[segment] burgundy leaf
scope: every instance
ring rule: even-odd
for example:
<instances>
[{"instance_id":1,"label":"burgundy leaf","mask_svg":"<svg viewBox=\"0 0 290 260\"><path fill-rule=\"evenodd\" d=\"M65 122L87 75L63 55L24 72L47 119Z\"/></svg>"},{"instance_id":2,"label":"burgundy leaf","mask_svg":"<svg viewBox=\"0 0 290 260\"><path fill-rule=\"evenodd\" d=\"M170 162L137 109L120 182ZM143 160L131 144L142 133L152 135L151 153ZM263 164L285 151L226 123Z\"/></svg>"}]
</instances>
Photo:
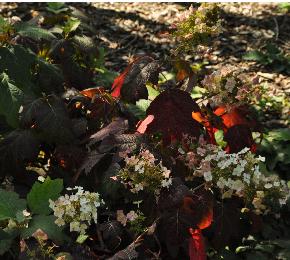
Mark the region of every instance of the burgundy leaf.
<instances>
[{"instance_id":1,"label":"burgundy leaf","mask_svg":"<svg viewBox=\"0 0 290 260\"><path fill-rule=\"evenodd\" d=\"M116 78L112 86L112 96L116 98L120 98L120 97L126 101L134 103L136 101L140 99L148 99L148 92L146 86L146 82L150 82L154 84L158 84L158 78L160 67L158 63L152 58L148 56L143 56L134 60L125 70L125 71Z\"/></svg>"},{"instance_id":2,"label":"burgundy leaf","mask_svg":"<svg viewBox=\"0 0 290 260\"><path fill-rule=\"evenodd\" d=\"M180 90L174 89L170 89L172 90L167 90L162 93L155 99L152 102L147 110L147 115L154 116L152 123L148 118L144 119L148 122L147 126L141 123L142 129L146 128L145 133L150 134L161 133L162 135L164 144L168 144L175 140L180 140L184 133L194 137L198 138L201 130L201 126L196 122L192 120L192 111L199 111L199 107L192 99L188 93Z\"/></svg>"}]
</instances>

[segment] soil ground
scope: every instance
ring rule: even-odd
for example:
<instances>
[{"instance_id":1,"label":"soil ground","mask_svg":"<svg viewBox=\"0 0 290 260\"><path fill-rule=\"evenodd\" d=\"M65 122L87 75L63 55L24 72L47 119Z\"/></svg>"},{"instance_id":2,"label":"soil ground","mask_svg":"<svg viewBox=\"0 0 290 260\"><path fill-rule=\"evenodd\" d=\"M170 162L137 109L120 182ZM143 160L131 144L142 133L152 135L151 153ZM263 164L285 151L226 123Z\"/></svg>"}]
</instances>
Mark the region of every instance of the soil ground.
<instances>
[{"instance_id":1,"label":"soil ground","mask_svg":"<svg viewBox=\"0 0 290 260\"><path fill-rule=\"evenodd\" d=\"M104 47L106 51L106 67L119 72L127 66L133 56L147 53L163 60L175 46L174 40L167 33L172 25L177 21L179 13L189 7L190 3L139 3L86 3L70 4L84 13L90 20L96 34L92 35L98 43L100 47ZM206 67L214 69L230 64L244 69L248 77L258 74L263 82L267 83L273 96L283 92L288 98L290 94L290 76L282 73L276 73L259 65L255 62L246 61L241 58L247 51L259 49L267 43L272 42L287 54L290 54L290 13L281 10L277 4L271 3L227 3L222 5L223 31L215 42L208 58L209 65ZM44 10L44 3L0 3L0 13L5 16L17 16L24 20L28 20ZM188 55L187 59L194 62L199 60L198 55L194 57Z\"/></svg>"}]
</instances>

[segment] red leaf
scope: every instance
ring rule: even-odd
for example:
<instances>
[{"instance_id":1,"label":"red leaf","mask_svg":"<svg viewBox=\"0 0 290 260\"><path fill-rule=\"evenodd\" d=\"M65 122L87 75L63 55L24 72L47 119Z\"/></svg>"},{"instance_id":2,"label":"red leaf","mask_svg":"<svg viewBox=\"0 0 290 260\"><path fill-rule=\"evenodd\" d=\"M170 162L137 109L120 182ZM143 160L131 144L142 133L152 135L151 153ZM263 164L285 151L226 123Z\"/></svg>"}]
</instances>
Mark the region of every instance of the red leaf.
<instances>
[{"instance_id":1,"label":"red leaf","mask_svg":"<svg viewBox=\"0 0 290 260\"><path fill-rule=\"evenodd\" d=\"M80 91L81 94L91 99L93 99L94 96L99 95L103 95L101 94L105 93L105 89L102 87L93 87L95 88L90 88Z\"/></svg>"},{"instance_id":2,"label":"red leaf","mask_svg":"<svg viewBox=\"0 0 290 260\"><path fill-rule=\"evenodd\" d=\"M177 80L180 81L184 80L185 78L190 77L193 73L192 69L189 62L184 60L179 59L175 61L174 66L177 72L176 77Z\"/></svg>"},{"instance_id":3,"label":"red leaf","mask_svg":"<svg viewBox=\"0 0 290 260\"><path fill-rule=\"evenodd\" d=\"M125 71L116 78L113 83L112 87L112 91L111 95L116 98L119 98L121 94L121 89L122 87L126 76L130 70L133 64L131 63L125 70Z\"/></svg>"},{"instance_id":4,"label":"red leaf","mask_svg":"<svg viewBox=\"0 0 290 260\"><path fill-rule=\"evenodd\" d=\"M154 116L152 115L148 115L144 120L139 122L137 125L138 129L137 127L137 132L144 134L146 131L148 125L154 120Z\"/></svg>"},{"instance_id":5,"label":"red leaf","mask_svg":"<svg viewBox=\"0 0 290 260\"><path fill-rule=\"evenodd\" d=\"M222 118L224 126L223 130L225 134L224 138L228 145L226 148L226 151L233 153L239 152L241 150L245 147L249 147L253 153L256 151L256 146L253 139L251 131L251 127L255 125L255 122L251 121L247 119L248 111L243 107L234 107L228 112L225 107L218 107L214 113Z\"/></svg>"},{"instance_id":6,"label":"red leaf","mask_svg":"<svg viewBox=\"0 0 290 260\"><path fill-rule=\"evenodd\" d=\"M249 147L253 153L256 151L256 146L252 137L251 128L256 125L252 120L247 119L248 111L243 107L235 107L229 110L224 107L218 107L214 112L209 119L209 116L204 115L199 112L192 112L192 118L196 121L202 124L206 129L209 136L209 141L215 145L215 141L214 134L218 129L224 130L224 137L228 145L225 149L226 151L231 153L235 153L241 150L245 147ZM220 121L211 118L215 116L221 118L222 122L222 127L216 122Z\"/></svg>"},{"instance_id":7,"label":"red leaf","mask_svg":"<svg viewBox=\"0 0 290 260\"><path fill-rule=\"evenodd\" d=\"M181 207L181 211L183 211L191 215L195 220L195 226L202 230L210 226L212 222L213 218L213 198L212 193L204 189L198 189L190 196L186 196L183 198L183 202Z\"/></svg>"},{"instance_id":8,"label":"red leaf","mask_svg":"<svg viewBox=\"0 0 290 260\"><path fill-rule=\"evenodd\" d=\"M205 260L207 259L205 250L205 246L203 237L200 229L194 229L190 228L189 233L190 231L191 237L189 240L189 254L190 260Z\"/></svg>"},{"instance_id":9,"label":"red leaf","mask_svg":"<svg viewBox=\"0 0 290 260\"><path fill-rule=\"evenodd\" d=\"M128 102L132 102L133 103L140 99L148 99L148 92L146 86L146 84L148 81L154 84L158 84L158 79L160 68L159 64L152 57L148 56L143 56L136 59L126 68L124 72L115 79L112 88L112 96L116 98L120 98L120 97Z\"/></svg>"},{"instance_id":10,"label":"red leaf","mask_svg":"<svg viewBox=\"0 0 290 260\"><path fill-rule=\"evenodd\" d=\"M158 96L152 102L147 110L147 115L153 115L154 117L151 123L148 123L145 133L150 134L161 133L163 140L164 144L168 144L175 140L181 140L184 133L194 137L198 138L200 134L201 129L200 125L196 122L192 120L191 115L192 111L198 111L199 109L198 105L191 98L189 93L179 90L175 89L171 89L165 91Z\"/></svg>"},{"instance_id":11,"label":"red leaf","mask_svg":"<svg viewBox=\"0 0 290 260\"><path fill-rule=\"evenodd\" d=\"M225 125L224 131L236 125L243 125L250 126L250 123L252 123L248 121L246 117L247 116L247 112L243 110L243 109L239 107L235 107L229 110L229 111L224 107L218 107L214 112L216 115L221 117L223 121L224 127Z\"/></svg>"}]
</instances>

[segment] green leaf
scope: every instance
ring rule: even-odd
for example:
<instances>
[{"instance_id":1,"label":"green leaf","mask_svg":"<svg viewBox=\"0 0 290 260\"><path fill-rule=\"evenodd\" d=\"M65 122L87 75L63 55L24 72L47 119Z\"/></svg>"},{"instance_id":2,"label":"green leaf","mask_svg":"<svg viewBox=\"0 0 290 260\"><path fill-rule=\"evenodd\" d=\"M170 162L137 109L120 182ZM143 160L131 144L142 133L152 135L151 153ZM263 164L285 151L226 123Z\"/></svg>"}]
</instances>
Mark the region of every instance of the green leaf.
<instances>
[{"instance_id":1,"label":"green leaf","mask_svg":"<svg viewBox=\"0 0 290 260\"><path fill-rule=\"evenodd\" d=\"M13 127L15 128L18 126L19 122L19 109L20 107L23 102L25 95L21 89L20 89L12 83L9 79L8 75L4 73L3 73L1 74L0 75L0 114L4 115L8 124Z\"/></svg>"},{"instance_id":2,"label":"green leaf","mask_svg":"<svg viewBox=\"0 0 290 260\"><path fill-rule=\"evenodd\" d=\"M160 73L159 78L159 82L158 80L159 85L161 83L165 83L166 81L173 80L175 78L175 74L173 72L163 71L164 72Z\"/></svg>"},{"instance_id":3,"label":"green leaf","mask_svg":"<svg viewBox=\"0 0 290 260\"><path fill-rule=\"evenodd\" d=\"M79 35L75 35L73 38L73 42L78 45L79 49L85 52L93 52L93 51L97 52L97 49L95 44L92 38L84 35L80 36Z\"/></svg>"},{"instance_id":4,"label":"green leaf","mask_svg":"<svg viewBox=\"0 0 290 260\"><path fill-rule=\"evenodd\" d=\"M271 240L270 242L275 245L285 249L290 249L290 240L284 239L274 239L276 240Z\"/></svg>"},{"instance_id":5,"label":"green leaf","mask_svg":"<svg viewBox=\"0 0 290 260\"><path fill-rule=\"evenodd\" d=\"M0 222L1 220L12 219L16 219L16 215L20 210L21 212L26 209L26 202L24 199L20 199L18 194L17 193L0 189Z\"/></svg>"},{"instance_id":6,"label":"green leaf","mask_svg":"<svg viewBox=\"0 0 290 260\"><path fill-rule=\"evenodd\" d=\"M193 99L204 97L202 96L207 92L206 89L196 86L192 89L191 96Z\"/></svg>"},{"instance_id":7,"label":"green leaf","mask_svg":"<svg viewBox=\"0 0 290 260\"><path fill-rule=\"evenodd\" d=\"M263 260L269 260L269 259L266 254L263 253L258 251L255 251L248 253L246 257L246 260L258 260L256 259Z\"/></svg>"},{"instance_id":8,"label":"green leaf","mask_svg":"<svg viewBox=\"0 0 290 260\"><path fill-rule=\"evenodd\" d=\"M13 244L17 240L15 240L19 235L19 230L14 228L6 228L2 230L0 230L0 255L2 255L10 249Z\"/></svg>"},{"instance_id":9,"label":"green leaf","mask_svg":"<svg viewBox=\"0 0 290 260\"><path fill-rule=\"evenodd\" d=\"M154 88L153 88L151 83L147 83L146 86L146 87L148 91L148 99L152 101L160 94L160 92Z\"/></svg>"},{"instance_id":10,"label":"green leaf","mask_svg":"<svg viewBox=\"0 0 290 260\"><path fill-rule=\"evenodd\" d=\"M283 249L285 250L281 250L278 254L277 259L282 260L289 260L290 258L290 249Z\"/></svg>"},{"instance_id":11,"label":"green leaf","mask_svg":"<svg viewBox=\"0 0 290 260\"><path fill-rule=\"evenodd\" d=\"M276 45L272 44L271 45L270 43L266 45L266 50L269 54L274 55L274 57L278 54L282 52L280 50Z\"/></svg>"},{"instance_id":12,"label":"green leaf","mask_svg":"<svg viewBox=\"0 0 290 260\"><path fill-rule=\"evenodd\" d=\"M118 181L114 181L111 177L115 177L119 172L121 168L120 167L119 163L114 163L110 165L110 166L103 175L101 180L100 191L106 200L106 201L114 203L115 202L123 196L122 192L123 186Z\"/></svg>"},{"instance_id":13,"label":"green leaf","mask_svg":"<svg viewBox=\"0 0 290 260\"><path fill-rule=\"evenodd\" d=\"M254 50L256 51L251 51L247 53L243 56L243 59L251 61L256 61L262 64L266 65L268 63L267 61L267 57L262 52L258 51Z\"/></svg>"},{"instance_id":14,"label":"green leaf","mask_svg":"<svg viewBox=\"0 0 290 260\"><path fill-rule=\"evenodd\" d=\"M47 30L36 26L28 23L19 23L14 26L18 34L24 37L27 37L36 40L42 39L47 40L52 40L57 38L51 33L51 32Z\"/></svg>"},{"instance_id":15,"label":"green leaf","mask_svg":"<svg viewBox=\"0 0 290 260\"><path fill-rule=\"evenodd\" d=\"M56 218L53 216L36 215L33 218L30 222L28 228L24 228L21 232L21 236L22 238L26 238L31 237L33 233L39 229L43 231L47 234L49 238L56 242L56 243L61 244L65 241L68 241L69 239L63 232L61 228L54 223Z\"/></svg>"},{"instance_id":16,"label":"green leaf","mask_svg":"<svg viewBox=\"0 0 290 260\"><path fill-rule=\"evenodd\" d=\"M43 183L37 182L34 183L31 190L27 196L27 199L28 205L30 209L33 213L46 215L51 214L52 210L49 206L49 199L54 200L56 200L60 195L60 193L63 189L63 179L59 179L51 180L48 176L45 181Z\"/></svg>"},{"instance_id":17,"label":"green leaf","mask_svg":"<svg viewBox=\"0 0 290 260\"><path fill-rule=\"evenodd\" d=\"M62 72L59 67L53 64L51 64L42 59L43 58L35 57L37 58L38 68L37 74L35 75L35 79L34 81L37 87L38 95L39 95L44 92L45 93L49 94L54 93L63 93L64 89L63 85L64 79Z\"/></svg>"},{"instance_id":18,"label":"green leaf","mask_svg":"<svg viewBox=\"0 0 290 260\"><path fill-rule=\"evenodd\" d=\"M23 126L32 126L33 124L35 130L39 132L44 141L48 142L67 143L71 142L75 139L75 135L72 128L72 122L63 101L55 95L51 95L45 98L41 98L34 100L28 104L24 106L20 121Z\"/></svg>"},{"instance_id":19,"label":"green leaf","mask_svg":"<svg viewBox=\"0 0 290 260\"><path fill-rule=\"evenodd\" d=\"M35 65L36 61L35 62L36 56L31 51L27 50L19 45L13 45L15 46L4 47L0 47L0 73L5 72L14 83L13 84L23 91L28 97L33 97L34 93L33 93L35 86L33 82L34 78L34 73L33 69Z\"/></svg>"},{"instance_id":20,"label":"green leaf","mask_svg":"<svg viewBox=\"0 0 290 260\"><path fill-rule=\"evenodd\" d=\"M266 138L270 140L270 141L274 140L281 141L290 141L290 129L288 128L283 128L279 129L276 129L272 131L269 132Z\"/></svg>"},{"instance_id":21,"label":"green leaf","mask_svg":"<svg viewBox=\"0 0 290 260\"><path fill-rule=\"evenodd\" d=\"M55 14L59 14L60 13L65 12L69 9L64 3L60 2L48 2L47 5L46 10Z\"/></svg>"},{"instance_id":22,"label":"green leaf","mask_svg":"<svg viewBox=\"0 0 290 260\"><path fill-rule=\"evenodd\" d=\"M76 242L80 244L83 244L89 236L87 235L79 235L77 238Z\"/></svg>"},{"instance_id":23,"label":"green leaf","mask_svg":"<svg viewBox=\"0 0 290 260\"><path fill-rule=\"evenodd\" d=\"M79 26L81 22L80 21L79 19L75 18L70 18L65 24L65 26L63 28L63 32L64 32L66 37L72 32L76 30Z\"/></svg>"},{"instance_id":24,"label":"green leaf","mask_svg":"<svg viewBox=\"0 0 290 260\"><path fill-rule=\"evenodd\" d=\"M228 143L224 141L224 134L223 130L219 130L215 132L214 135L216 142L220 147L224 148L227 144Z\"/></svg>"},{"instance_id":25,"label":"green leaf","mask_svg":"<svg viewBox=\"0 0 290 260\"><path fill-rule=\"evenodd\" d=\"M286 3L279 3L279 8L283 10L290 11L290 3L284 2Z\"/></svg>"},{"instance_id":26,"label":"green leaf","mask_svg":"<svg viewBox=\"0 0 290 260\"><path fill-rule=\"evenodd\" d=\"M270 244L258 244L255 246L255 250L257 250L267 253L273 253L275 249L275 246Z\"/></svg>"},{"instance_id":27,"label":"green leaf","mask_svg":"<svg viewBox=\"0 0 290 260\"><path fill-rule=\"evenodd\" d=\"M19 45L15 45L7 47L0 47L0 73L6 73L15 86L22 90L25 95L31 99L33 99L37 96L41 96L43 92L49 93L56 92L63 92L63 77L61 72L58 67L47 62L41 58L37 56L29 50L24 48Z\"/></svg>"},{"instance_id":28,"label":"green leaf","mask_svg":"<svg viewBox=\"0 0 290 260\"><path fill-rule=\"evenodd\" d=\"M54 10L57 10L63 8L65 5L65 3L61 2L48 2L47 5L48 7Z\"/></svg>"},{"instance_id":29,"label":"green leaf","mask_svg":"<svg viewBox=\"0 0 290 260\"><path fill-rule=\"evenodd\" d=\"M0 229L0 240L7 239L11 238L10 237L9 233L5 232L4 230Z\"/></svg>"},{"instance_id":30,"label":"green leaf","mask_svg":"<svg viewBox=\"0 0 290 260\"><path fill-rule=\"evenodd\" d=\"M0 165L3 167L0 167L0 173L6 169L11 169L11 166L14 166L15 168L22 167L25 162L29 162L37 158L39 150L39 146L40 142L34 134L34 132L30 129L18 129L9 133L0 143ZM15 165L11 165L11 162L15 162Z\"/></svg>"},{"instance_id":31,"label":"green leaf","mask_svg":"<svg viewBox=\"0 0 290 260\"><path fill-rule=\"evenodd\" d=\"M4 33L4 34L8 32L8 31L12 29L12 27L7 20L5 20L0 14L0 33Z\"/></svg>"},{"instance_id":32,"label":"green leaf","mask_svg":"<svg viewBox=\"0 0 290 260\"><path fill-rule=\"evenodd\" d=\"M114 79L119 75L116 72L112 71L109 70L103 67L101 68L95 68L96 71L99 72L94 79L94 80L98 86L104 86L106 88L110 88L112 85L114 81Z\"/></svg>"},{"instance_id":33,"label":"green leaf","mask_svg":"<svg viewBox=\"0 0 290 260\"><path fill-rule=\"evenodd\" d=\"M136 105L132 104L127 104L127 107L129 111L133 114L139 119L144 119L146 116L146 111L150 105L151 101L150 100L142 99L141 99L136 102Z\"/></svg>"}]
</instances>

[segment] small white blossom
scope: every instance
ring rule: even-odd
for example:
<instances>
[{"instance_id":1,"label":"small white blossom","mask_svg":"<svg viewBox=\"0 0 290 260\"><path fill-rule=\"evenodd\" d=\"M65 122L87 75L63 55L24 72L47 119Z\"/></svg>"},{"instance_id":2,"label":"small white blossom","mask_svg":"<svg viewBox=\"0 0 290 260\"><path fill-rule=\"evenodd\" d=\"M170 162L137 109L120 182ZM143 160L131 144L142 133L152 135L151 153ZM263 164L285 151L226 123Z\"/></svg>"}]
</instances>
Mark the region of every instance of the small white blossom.
<instances>
[{"instance_id":1,"label":"small white blossom","mask_svg":"<svg viewBox=\"0 0 290 260\"><path fill-rule=\"evenodd\" d=\"M130 157L125 157L124 160L126 164L124 168L120 170L119 174L116 176L116 180L120 180L125 186L129 188L131 192L136 193L142 190L151 192L157 195L162 187L168 187L172 181L170 177L171 171L162 165L162 161L156 162L158 161L154 156L149 150L142 150L137 154L133 155Z\"/></svg>"},{"instance_id":2,"label":"small white blossom","mask_svg":"<svg viewBox=\"0 0 290 260\"><path fill-rule=\"evenodd\" d=\"M217 183L217 185L220 189L224 189L225 185L226 187L227 181L222 177L220 177Z\"/></svg>"},{"instance_id":3,"label":"small white blossom","mask_svg":"<svg viewBox=\"0 0 290 260\"><path fill-rule=\"evenodd\" d=\"M30 211L29 213L26 209L22 211L24 217L29 217L31 215Z\"/></svg>"},{"instance_id":4,"label":"small white blossom","mask_svg":"<svg viewBox=\"0 0 290 260\"><path fill-rule=\"evenodd\" d=\"M169 187L172 183L172 179L170 178L168 179L166 179L162 180L161 185L161 186L165 188L169 188Z\"/></svg>"},{"instance_id":5,"label":"small white blossom","mask_svg":"<svg viewBox=\"0 0 290 260\"><path fill-rule=\"evenodd\" d=\"M38 181L43 182L45 181L45 177L41 176L39 176L38 179Z\"/></svg>"},{"instance_id":6,"label":"small white blossom","mask_svg":"<svg viewBox=\"0 0 290 260\"><path fill-rule=\"evenodd\" d=\"M163 167L161 168L163 172L164 173L162 173L165 178L169 178L170 176L171 171L166 168L167 167Z\"/></svg>"},{"instance_id":7,"label":"small white blossom","mask_svg":"<svg viewBox=\"0 0 290 260\"><path fill-rule=\"evenodd\" d=\"M204 176L205 181L208 182L212 181L212 176L211 172L204 172L203 176Z\"/></svg>"},{"instance_id":8,"label":"small white blossom","mask_svg":"<svg viewBox=\"0 0 290 260\"><path fill-rule=\"evenodd\" d=\"M137 219L138 215L135 211L131 210L129 213L128 212L126 216L128 221L135 221L133 220Z\"/></svg>"},{"instance_id":9,"label":"small white blossom","mask_svg":"<svg viewBox=\"0 0 290 260\"><path fill-rule=\"evenodd\" d=\"M263 157L259 155L257 158L257 160L262 161L260 162L265 162L265 157Z\"/></svg>"},{"instance_id":10,"label":"small white blossom","mask_svg":"<svg viewBox=\"0 0 290 260\"><path fill-rule=\"evenodd\" d=\"M135 191L138 192L144 189L143 185L140 183L139 183L135 185Z\"/></svg>"},{"instance_id":11,"label":"small white blossom","mask_svg":"<svg viewBox=\"0 0 290 260\"><path fill-rule=\"evenodd\" d=\"M244 170L244 168L243 168L239 165L237 165L234 169L232 174L236 176L241 176L241 174Z\"/></svg>"},{"instance_id":12,"label":"small white blossom","mask_svg":"<svg viewBox=\"0 0 290 260\"><path fill-rule=\"evenodd\" d=\"M82 187L77 186L73 188L67 188L71 191L76 191L76 193L70 195L66 194L60 197L55 201L49 200L49 207L53 209L54 214L57 218L54 222L59 226L63 226L66 224L70 224L70 231L73 232L73 231L78 232L81 234L85 234L85 232L92 220L97 224L97 207L104 203L100 198L98 193L92 193L88 191L84 191Z\"/></svg>"},{"instance_id":13,"label":"small white blossom","mask_svg":"<svg viewBox=\"0 0 290 260\"><path fill-rule=\"evenodd\" d=\"M267 189L269 189L273 187L274 186L270 183L267 183L263 186Z\"/></svg>"}]
</instances>

